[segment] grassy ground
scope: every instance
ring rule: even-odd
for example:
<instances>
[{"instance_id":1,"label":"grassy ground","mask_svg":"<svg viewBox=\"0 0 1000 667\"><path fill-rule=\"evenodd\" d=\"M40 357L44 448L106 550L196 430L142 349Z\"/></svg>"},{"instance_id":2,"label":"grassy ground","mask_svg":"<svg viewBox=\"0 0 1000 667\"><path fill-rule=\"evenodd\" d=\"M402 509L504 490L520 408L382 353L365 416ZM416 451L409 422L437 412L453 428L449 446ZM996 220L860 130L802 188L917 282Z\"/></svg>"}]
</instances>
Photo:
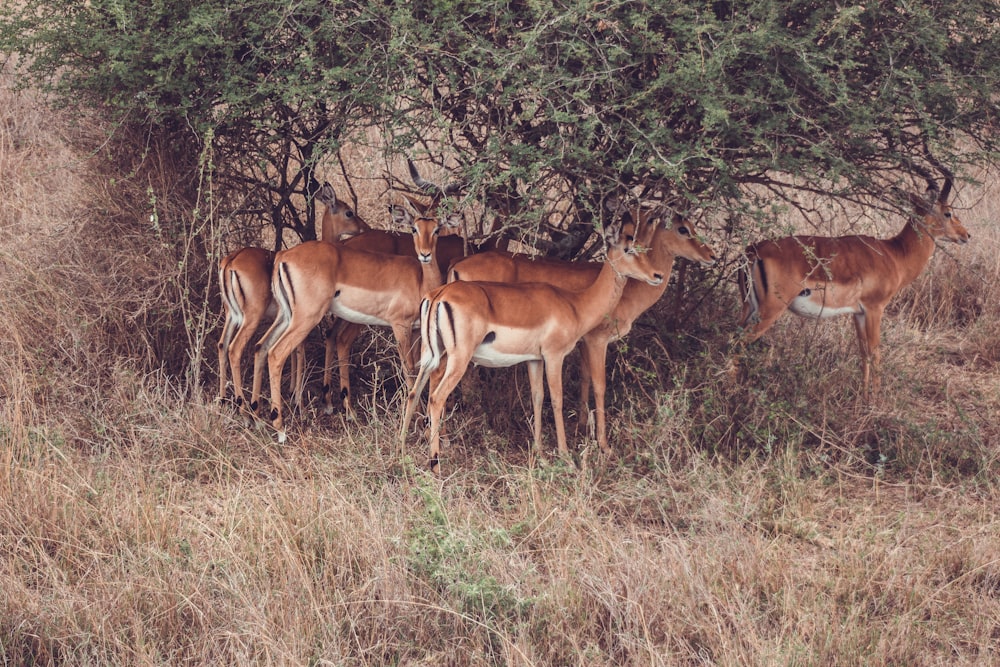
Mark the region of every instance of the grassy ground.
<instances>
[{"instance_id":1,"label":"grassy ground","mask_svg":"<svg viewBox=\"0 0 1000 667\"><path fill-rule=\"evenodd\" d=\"M0 88L0 290L0 502L0 655L5 664L669 665L686 664L994 664L1000 661L1000 372L1000 317L994 189L961 188L958 201L974 245L938 254L928 271L895 302L884 326L884 395L871 407L858 403L855 343L847 321L820 325L788 318L746 358L747 381L735 385L726 376L723 349L738 312L732 284L710 293L689 318L697 293L675 307L672 290L654 316L646 318L610 361L613 459L584 448L576 468L558 459L529 457L526 378L522 372L482 372L452 415L443 476L432 477L401 461L393 445L400 399L391 376L391 348L375 337L357 372L361 424L313 414L294 418L290 444L278 447L266 429L246 426L212 402L214 353L204 352L205 389L189 396L190 379L151 370L151 361L192 342L212 350L215 319L202 337L188 334L204 309L205 295L173 304L181 289L173 243L148 222L146 201L120 197L100 159L101 133L48 111L32 95ZM410 452L420 462L424 445L413 438Z\"/></svg>"}]
</instances>

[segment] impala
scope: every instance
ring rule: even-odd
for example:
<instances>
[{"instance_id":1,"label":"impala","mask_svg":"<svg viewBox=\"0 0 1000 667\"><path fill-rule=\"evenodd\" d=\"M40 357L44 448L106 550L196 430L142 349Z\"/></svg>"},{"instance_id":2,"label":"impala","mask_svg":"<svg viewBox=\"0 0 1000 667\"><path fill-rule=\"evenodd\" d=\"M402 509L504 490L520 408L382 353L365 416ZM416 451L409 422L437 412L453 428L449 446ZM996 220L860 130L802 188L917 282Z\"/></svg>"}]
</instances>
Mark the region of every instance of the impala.
<instances>
[{"instance_id":1,"label":"impala","mask_svg":"<svg viewBox=\"0 0 1000 667\"><path fill-rule=\"evenodd\" d=\"M611 231L606 235L607 255L595 281L583 290L575 291L541 283L451 282L425 297L420 309L421 345L420 370L409 394L399 436L401 446L405 447L406 434L419 396L431 373L436 371L445 357L444 369L430 393L428 408L430 419L430 467L432 471L439 468L441 419L447 399L464 374L470 362L493 367L504 367L526 362L531 386L534 421L534 449L541 450L541 414L544 391L542 384L543 363L556 425L558 449L561 455L568 452L562 413L562 362L581 337L600 323L617 304L628 278L635 278L656 286L663 282L663 275L652 267L644 248L635 243L633 225L627 225L621 232Z\"/></svg>"},{"instance_id":2,"label":"impala","mask_svg":"<svg viewBox=\"0 0 1000 667\"><path fill-rule=\"evenodd\" d=\"M786 310L805 318L824 318L853 315L861 359L863 393L868 400L880 390L880 326L885 307L902 288L912 283L928 264L939 239L965 244L970 236L947 202L952 186L952 175L946 171L942 189L929 177L926 197L911 192L908 196L914 210L899 234L886 240L860 235L835 237L791 236L750 245L746 250L748 266L740 276L741 293L745 296L740 325L744 330L741 343L748 344L760 338Z\"/></svg>"},{"instance_id":3,"label":"impala","mask_svg":"<svg viewBox=\"0 0 1000 667\"><path fill-rule=\"evenodd\" d=\"M276 312L276 305L271 292L271 280L274 252L260 248L248 247L235 251L220 261L219 281L224 311L224 327L219 343L219 400L225 400L227 381L227 367L231 369L235 404L241 408L244 403L241 368L243 352L252 335L265 319L274 319ZM331 241L369 229L368 225L350 206L339 200L329 183L325 183L315 197L326 206L321 222L322 238ZM301 408L304 383L304 350L297 350L293 362L292 374L296 406ZM250 404L251 411L257 411L255 401ZM255 381L260 370L255 363Z\"/></svg>"},{"instance_id":4,"label":"impala","mask_svg":"<svg viewBox=\"0 0 1000 667\"><path fill-rule=\"evenodd\" d=\"M327 331L323 383L323 393L326 413L333 413L332 369L334 356L337 360L340 390L339 397L345 414L350 421L356 419L350 387L350 364L351 350L365 324L341 320ZM350 239L345 243L348 247L372 252L413 257L415 252L415 235L397 231L371 230ZM442 198L459 192L462 186L458 183L438 184L423 178L412 161L408 159L407 163L411 180L418 189L430 196L430 202L402 193L420 215L433 217ZM442 228L437 244L435 256L440 275L444 276L450 264L465 255L465 238L451 232L458 227L446 226Z\"/></svg>"},{"instance_id":5,"label":"impala","mask_svg":"<svg viewBox=\"0 0 1000 667\"><path fill-rule=\"evenodd\" d=\"M258 362L266 357L270 379L272 404L271 419L280 443L285 441L280 390L282 368L289 355L328 312L345 320L360 324L392 326L409 385L413 369L409 352L413 324L418 317L421 298L425 293L441 284L442 277L435 259L438 234L442 225L457 226L461 219L451 216L442 223L433 217L421 216L415 218L402 207L392 206L393 221L410 227L413 234L416 258L366 252L341 244L306 242L276 254L271 288L278 306L278 314L274 322L258 343ZM259 387L254 386L254 398L259 397Z\"/></svg>"},{"instance_id":6,"label":"impala","mask_svg":"<svg viewBox=\"0 0 1000 667\"><path fill-rule=\"evenodd\" d=\"M610 210L621 214L623 221L631 221L637 228L649 230L648 258L652 267L663 275L663 282L655 286L640 280L628 280L616 307L600 323L580 338L582 353L579 420L578 429L585 429L589 411L589 389L593 384L598 444L604 452L611 452L607 440L605 407L607 345L628 335L636 319L658 301L666 289L675 258L679 256L711 267L716 258L712 249L698 239L690 222L675 212L669 226L650 223L652 219L661 214L661 210L636 206L626 207L616 200L607 203ZM600 264L531 258L496 252L487 252L465 258L452 266L448 279L473 281L490 280L507 283L528 282L542 282L573 290L579 290L594 282L601 269Z\"/></svg>"}]
</instances>

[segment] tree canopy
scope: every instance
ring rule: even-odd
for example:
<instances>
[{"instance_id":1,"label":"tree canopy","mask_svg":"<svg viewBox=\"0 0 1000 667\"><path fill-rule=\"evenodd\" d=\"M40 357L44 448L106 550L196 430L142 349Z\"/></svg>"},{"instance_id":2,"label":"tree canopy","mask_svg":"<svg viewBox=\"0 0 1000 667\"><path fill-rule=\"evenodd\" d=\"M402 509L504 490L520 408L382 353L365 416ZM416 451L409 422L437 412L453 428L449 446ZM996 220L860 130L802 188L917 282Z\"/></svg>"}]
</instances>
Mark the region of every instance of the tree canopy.
<instances>
[{"instance_id":1,"label":"tree canopy","mask_svg":"<svg viewBox=\"0 0 1000 667\"><path fill-rule=\"evenodd\" d=\"M35 86L42 82L63 101L105 108L115 120L164 138L191 155L211 149L217 186L251 194L237 200L247 213L267 211L274 225L311 239L313 226L289 201L292 194L316 191L315 167L364 131L376 131L391 152L425 154L448 168L511 230L519 230L552 251L551 212L563 212L587 230L609 194L626 192L656 199L704 203L741 200L751 186L780 198L797 189L851 197L884 193L888 187L997 158L1000 7L994 0L887 1L856 4L809 0L467 2L456 0L398 3L316 0L153 0L25 0L0 9L0 52L13 54Z\"/></svg>"}]
</instances>

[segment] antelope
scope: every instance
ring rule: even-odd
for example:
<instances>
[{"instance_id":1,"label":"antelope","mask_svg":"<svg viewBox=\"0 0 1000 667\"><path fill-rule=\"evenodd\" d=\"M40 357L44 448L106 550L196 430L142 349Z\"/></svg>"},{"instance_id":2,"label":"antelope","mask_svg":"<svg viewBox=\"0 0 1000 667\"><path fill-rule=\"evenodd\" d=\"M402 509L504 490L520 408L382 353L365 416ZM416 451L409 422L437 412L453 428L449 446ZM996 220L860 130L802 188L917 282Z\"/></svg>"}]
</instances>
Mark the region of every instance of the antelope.
<instances>
[{"instance_id":1,"label":"antelope","mask_svg":"<svg viewBox=\"0 0 1000 667\"><path fill-rule=\"evenodd\" d=\"M342 319L328 330L325 342L325 358L323 382L323 393L326 413L333 413L332 369L334 356L337 360L340 390L340 401L347 419L356 420L350 386L350 364L351 350L364 325ZM354 249L410 257L415 255L415 235L397 231L371 230L347 240L346 246ZM402 192L402 194L421 216L433 216L442 198L460 192L462 185L454 182L440 185L423 178L412 161L408 159L407 163L411 180L418 189L431 197L429 203ZM445 226L437 242L435 257L440 275L444 276L450 264L465 255L465 240L459 235L446 233L456 227Z\"/></svg>"},{"instance_id":2,"label":"antelope","mask_svg":"<svg viewBox=\"0 0 1000 667\"><path fill-rule=\"evenodd\" d=\"M456 227L460 222L460 216L451 216L443 222L434 217L424 216L415 217L402 207L391 206L393 220L412 229L416 257L380 254L354 249L348 245L306 242L276 254L272 279L272 291L278 307L278 314L274 322L258 343L258 362L266 357L270 379L272 407L270 416L280 444L287 438L284 428L280 390L282 368L289 355L328 312L350 322L371 325L387 325L392 327L408 383L413 371L410 354L411 331L418 316L422 296L443 282L435 257L439 231L443 226ZM259 387L255 387L253 396L259 396Z\"/></svg>"},{"instance_id":3,"label":"antelope","mask_svg":"<svg viewBox=\"0 0 1000 667\"><path fill-rule=\"evenodd\" d=\"M663 275L663 283L651 285L639 280L629 280L624 287L620 300L608 316L580 338L582 355L578 430L585 430L589 411L589 391L592 383L594 393L597 441L602 451L610 453L607 437L605 407L607 345L628 335L636 319L658 301L666 289L675 257L680 256L708 267L715 263L716 257L712 249L698 239L690 221L675 212L670 226L651 224L651 218L660 214L659 210L636 206L627 207L612 199L607 205L612 212L621 212L624 219L649 232L647 256L652 267ZM594 282L601 269L600 263L537 259L495 252L487 252L470 256L454 264L449 272L448 281L461 280L475 281L486 280L509 283L528 282L543 282L571 290L579 290Z\"/></svg>"},{"instance_id":4,"label":"antelope","mask_svg":"<svg viewBox=\"0 0 1000 667\"><path fill-rule=\"evenodd\" d=\"M669 226L650 224L651 219L661 212L657 209L624 206L614 199L607 204L611 212L623 212L623 220L630 221L639 228L648 230L649 263L663 275L663 283L654 286L639 280L628 280L618 303L608 317L581 337L580 404L577 429L584 430L587 424L590 388L593 383L597 442L603 452L610 453L605 415L606 363L609 344L626 336L637 319L657 302L667 288L675 257L680 256L708 267L715 263L715 252L698 239L689 220L675 212ZM602 266L594 262L571 262L549 259L533 259L523 256L494 252L488 252L470 256L453 264L448 274L448 282L459 280L492 280L505 283L542 282L573 290L579 290L594 282Z\"/></svg>"},{"instance_id":5,"label":"antelope","mask_svg":"<svg viewBox=\"0 0 1000 667\"><path fill-rule=\"evenodd\" d=\"M880 327L885 307L903 288L914 281L930 261L938 239L965 244L971 237L948 203L953 176L945 170L944 186L939 189L935 181L927 176L927 195L907 194L914 210L900 232L890 239L879 239L862 235L850 235L837 237L791 236L755 243L746 248L747 266L740 276L740 287L744 300L740 321L742 344L748 344L760 338L787 309L801 317L818 319L852 315L861 357L862 393L869 401L880 391Z\"/></svg>"},{"instance_id":6,"label":"antelope","mask_svg":"<svg viewBox=\"0 0 1000 667\"><path fill-rule=\"evenodd\" d=\"M271 280L274 252L257 247L246 247L233 252L220 261L219 281L224 311L224 326L219 342L219 401L225 400L227 384L227 367L231 370L235 404L240 408L245 404L242 384L241 361L244 350L252 335L265 319L274 319L277 307L271 292ZM330 183L324 183L315 198L326 205L321 222L322 237L324 241L332 241L370 229L366 222L347 204L339 200ZM298 349L293 360L292 373L296 405L301 409L304 384L304 350ZM255 386L259 383L257 377L261 370L255 363ZM257 407L255 399L250 406L251 412L256 412Z\"/></svg>"},{"instance_id":7,"label":"antelope","mask_svg":"<svg viewBox=\"0 0 1000 667\"><path fill-rule=\"evenodd\" d=\"M541 451L541 414L544 391L542 384L543 363L555 420L559 454L566 455L568 451L562 413L562 363L579 339L601 322L619 301L628 277L659 285L664 281L664 275L652 267L644 247L635 242L633 224L620 229L612 229L606 234L607 256L596 279L586 289L574 291L542 283L451 282L430 293L420 305L421 350L420 369L409 393L399 435L400 444L404 451L408 427L420 395L432 372L436 372L446 357L445 366L430 394L428 405L430 420L430 470L439 471L441 421L446 401L472 362L485 366L504 367L527 362L532 396L534 423L534 450Z\"/></svg>"}]
</instances>

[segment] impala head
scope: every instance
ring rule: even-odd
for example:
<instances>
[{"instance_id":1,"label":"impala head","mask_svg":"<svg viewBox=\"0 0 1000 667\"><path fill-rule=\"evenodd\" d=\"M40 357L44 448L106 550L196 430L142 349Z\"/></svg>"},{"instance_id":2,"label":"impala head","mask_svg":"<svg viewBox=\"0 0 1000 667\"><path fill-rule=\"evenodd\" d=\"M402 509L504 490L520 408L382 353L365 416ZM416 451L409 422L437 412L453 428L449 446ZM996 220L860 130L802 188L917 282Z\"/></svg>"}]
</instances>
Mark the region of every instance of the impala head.
<instances>
[{"instance_id":1,"label":"impala head","mask_svg":"<svg viewBox=\"0 0 1000 667\"><path fill-rule=\"evenodd\" d=\"M646 282L651 285L661 285L664 279L664 274L653 267L648 255L649 247L638 241L636 237L639 230L633 223L625 223L619 227L615 226L608 228L605 233L604 238L607 248L607 260L612 266L616 272L629 278Z\"/></svg>"},{"instance_id":2,"label":"impala head","mask_svg":"<svg viewBox=\"0 0 1000 667\"><path fill-rule=\"evenodd\" d=\"M954 213L947 201L952 185L952 180L949 175L945 180L944 186L939 190L935 182L929 180L929 185L926 195L922 196L918 194L910 193L909 198L915 210L916 215L922 219L922 228L934 238L946 240L961 244L969 242L970 235L962 223Z\"/></svg>"},{"instance_id":3,"label":"impala head","mask_svg":"<svg viewBox=\"0 0 1000 667\"><path fill-rule=\"evenodd\" d=\"M690 219L678 212L674 211L669 224L660 225L652 224L653 232L650 244L658 254L680 257L699 263L706 267L714 265L717 258L713 249L701 241ZM656 209L638 209L632 214L634 219L640 220L644 223L659 213Z\"/></svg>"},{"instance_id":4,"label":"impala head","mask_svg":"<svg viewBox=\"0 0 1000 667\"><path fill-rule=\"evenodd\" d=\"M338 241L348 237L354 236L370 229L366 222L346 203L338 199L333 187L328 183L324 183L315 196L317 200L324 204L326 208L322 218L321 227L323 240L330 241Z\"/></svg>"},{"instance_id":5,"label":"impala head","mask_svg":"<svg viewBox=\"0 0 1000 667\"><path fill-rule=\"evenodd\" d=\"M392 205L389 208L394 223L407 230L413 234L416 257L422 264L429 264L434 261L437 241L442 229L447 228L453 229L458 227L463 219L460 213L455 212L451 213L442 220L437 217L421 214L415 217L404 206Z\"/></svg>"},{"instance_id":6,"label":"impala head","mask_svg":"<svg viewBox=\"0 0 1000 667\"><path fill-rule=\"evenodd\" d=\"M672 215L671 223L662 226L655 224L655 219L664 212L664 207L649 208L636 205L629 207L622 205L617 198L610 198L606 204L608 210L621 214L624 221L630 221L641 228L648 229L643 239L660 257L678 256L701 264L706 267L715 264L717 257L711 247L701 241L689 218L675 211Z\"/></svg>"},{"instance_id":7,"label":"impala head","mask_svg":"<svg viewBox=\"0 0 1000 667\"><path fill-rule=\"evenodd\" d=\"M712 248L700 240L690 220L679 213L674 212L670 225L663 228L664 230L655 236L656 242L666 244L673 255L697 262L706 267L714 265L717 259L715 252Z\"/></svg>"}]
</instances>

